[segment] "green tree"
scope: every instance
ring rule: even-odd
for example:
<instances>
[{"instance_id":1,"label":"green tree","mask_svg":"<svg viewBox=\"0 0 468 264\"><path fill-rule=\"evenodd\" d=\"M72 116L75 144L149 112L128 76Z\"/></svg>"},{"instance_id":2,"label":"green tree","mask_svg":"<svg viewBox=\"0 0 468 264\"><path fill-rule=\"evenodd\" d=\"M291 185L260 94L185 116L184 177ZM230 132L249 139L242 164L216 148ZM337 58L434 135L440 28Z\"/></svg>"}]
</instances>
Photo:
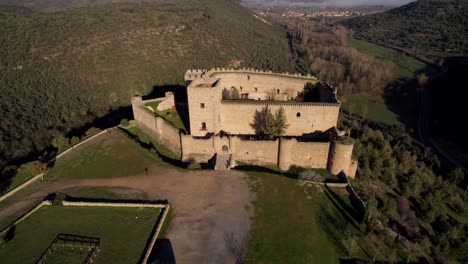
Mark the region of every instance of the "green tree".
<instances>
[{"instance_id":1,"label":"green tree","mask_svg":"<svg viewBox=\"0 0 468 264\"><path fill-rule=\"evenodd\" d=\"M267 105L260 111L256 111L254 115L254 120L251 126L255 131L257 135L267 136L269 139L273 139L274 137L278 137L283 135L288 126L284 108L281 107L273 114L271 110Z\"/></svg>"},{"instance_id":2,"label":"green tree","mask_svg":"<svg viewBox=\"0 0 468 264\"><path fill-rule=\"evenodd\" d=\"M286 117L284 108L282 106L275 112L274 121L274 125L275 129L273 135L276 136L280 136L284 135L285 131L289 126L287 123L287 119Z\"/></svg>"},{"instance_id":3,"label":"green tree","mask_svg":"<svg viewBox=\"0 0 468 264\"><path fill-rule=\"evenodd\" d=\"M457 167L457 168L451 171L448 176L449 176L449 181L456 185L458 185L464 178L464 174L461 168Z\"/></svg>"},{"instance_id":4,"label":"green tree","mask_svg":"<svg viewBox=\"0 0 468 264\"><path fill-rule=\"evenodd\" d=\"M66 148L70 145L70 143L69 139L63 136L64 135L60 135L56 137L52 140L52 145L58 149L60 151L64 150Z\"/></svg>"},{"instance_id":5,"label":"green tree","mask_svg":"<svg viewBox=\"0 0 468 264\"><path fill-rule=\"evenodd\" d=\"M74 136L73 136L70 141L70 142L72 146L78 144L80 140L78 137Z\"/></svg>"}]
</instances>

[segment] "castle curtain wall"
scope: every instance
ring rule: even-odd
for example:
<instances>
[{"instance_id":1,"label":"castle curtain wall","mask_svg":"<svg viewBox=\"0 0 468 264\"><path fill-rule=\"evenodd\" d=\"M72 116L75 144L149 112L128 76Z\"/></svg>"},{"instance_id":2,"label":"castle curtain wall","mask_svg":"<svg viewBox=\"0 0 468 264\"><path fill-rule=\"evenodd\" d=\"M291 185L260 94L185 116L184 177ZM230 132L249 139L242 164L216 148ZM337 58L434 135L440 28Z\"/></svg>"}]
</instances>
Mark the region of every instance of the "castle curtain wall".
<instances>
[{"instance_id":1,"label":"castle curtain wall","mask_svg":"<svg viewBox=\"0 0 468 264\"><path fill-rule=\"evenodd\" d=\"M303 103L299 104L293 103L276 103L268 105L273 113L281 107L284 108L287 121L289 125L284 135L289 136L300 136L317 131L325 131L335 126L337 122L339 113L339 104L311 103ZM266 102L221 102L219 109L219 117L220 129L231 134L255 134L252 124L254 120L255 111L260 111L266 106Z\"/></svg>"}]
</instances>

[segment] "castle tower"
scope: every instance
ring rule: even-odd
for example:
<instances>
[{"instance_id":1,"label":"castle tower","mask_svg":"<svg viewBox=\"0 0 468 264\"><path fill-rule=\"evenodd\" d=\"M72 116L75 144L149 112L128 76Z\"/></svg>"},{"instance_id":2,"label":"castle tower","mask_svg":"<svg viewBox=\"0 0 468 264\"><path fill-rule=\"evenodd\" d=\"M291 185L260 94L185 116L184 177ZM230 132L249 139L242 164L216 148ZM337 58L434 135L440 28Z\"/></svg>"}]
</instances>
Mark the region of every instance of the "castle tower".
<instances>
[{"instance_id":1,"label":"castle tower","mask_svg":"<svg viewBox=\"0 0 468 264\"><path fill-rule=\"evenodd\" d=\"M343 172L348 176L353 173L350 170L350 166L352 162L352 153L354 145L354 140L347 136L343 136L333 140L331 145L329 158L328 169L331 173L337 175L342 172Z\"/></svg>"}]
</instances>

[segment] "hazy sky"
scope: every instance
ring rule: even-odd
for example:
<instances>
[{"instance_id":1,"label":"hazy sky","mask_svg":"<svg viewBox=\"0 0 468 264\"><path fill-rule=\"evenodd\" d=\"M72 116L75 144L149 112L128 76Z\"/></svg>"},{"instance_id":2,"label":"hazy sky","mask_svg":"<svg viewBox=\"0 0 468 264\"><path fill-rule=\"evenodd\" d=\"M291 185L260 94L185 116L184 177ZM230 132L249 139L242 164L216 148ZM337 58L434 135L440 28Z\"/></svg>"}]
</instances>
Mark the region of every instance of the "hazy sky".
<instances>
[{"instance_id":1,"label":"hazy sky","mask_svg":"<svg viewBox=\"0 0 468 264\"><path fill-rule=\"evenodd\" d=\"M259 4L266 6L287 6L285 5L294 6L341 6L345 7L348 6L371 5L377 5L398 6L406 4L416 0L242 0L246 5Z\"/></svg>"}]
</instances>

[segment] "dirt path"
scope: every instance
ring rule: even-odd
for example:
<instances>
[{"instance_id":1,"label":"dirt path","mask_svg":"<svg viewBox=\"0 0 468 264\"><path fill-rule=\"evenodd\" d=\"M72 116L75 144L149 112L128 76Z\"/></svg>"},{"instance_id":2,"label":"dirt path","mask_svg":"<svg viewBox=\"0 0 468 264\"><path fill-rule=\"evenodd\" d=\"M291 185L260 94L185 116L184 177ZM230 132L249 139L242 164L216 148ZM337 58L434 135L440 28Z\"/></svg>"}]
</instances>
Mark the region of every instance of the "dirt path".
<instances>
[{"instance_id":1,"label":"dirt path","mask_svg":"<svg viewBox=\"0 0 468 264\"><path fill-rule=\"evenodd\" d=\"M172 217L167 236L171 243L177 263L232 263L243 254L243 250L250 228L250 218L252 214L252 206L250 202L253 198L249 191L247 175L234 171L180 171L179 170L156 166L149 168L149 174L124 178L79 180L36 184L16 194L0 212L0 223L4 224L5 220L22 214L50 193L77 187L125 187L145 192L149 199L167 199L171 205Z\"/></svg>"}]
</instances>

